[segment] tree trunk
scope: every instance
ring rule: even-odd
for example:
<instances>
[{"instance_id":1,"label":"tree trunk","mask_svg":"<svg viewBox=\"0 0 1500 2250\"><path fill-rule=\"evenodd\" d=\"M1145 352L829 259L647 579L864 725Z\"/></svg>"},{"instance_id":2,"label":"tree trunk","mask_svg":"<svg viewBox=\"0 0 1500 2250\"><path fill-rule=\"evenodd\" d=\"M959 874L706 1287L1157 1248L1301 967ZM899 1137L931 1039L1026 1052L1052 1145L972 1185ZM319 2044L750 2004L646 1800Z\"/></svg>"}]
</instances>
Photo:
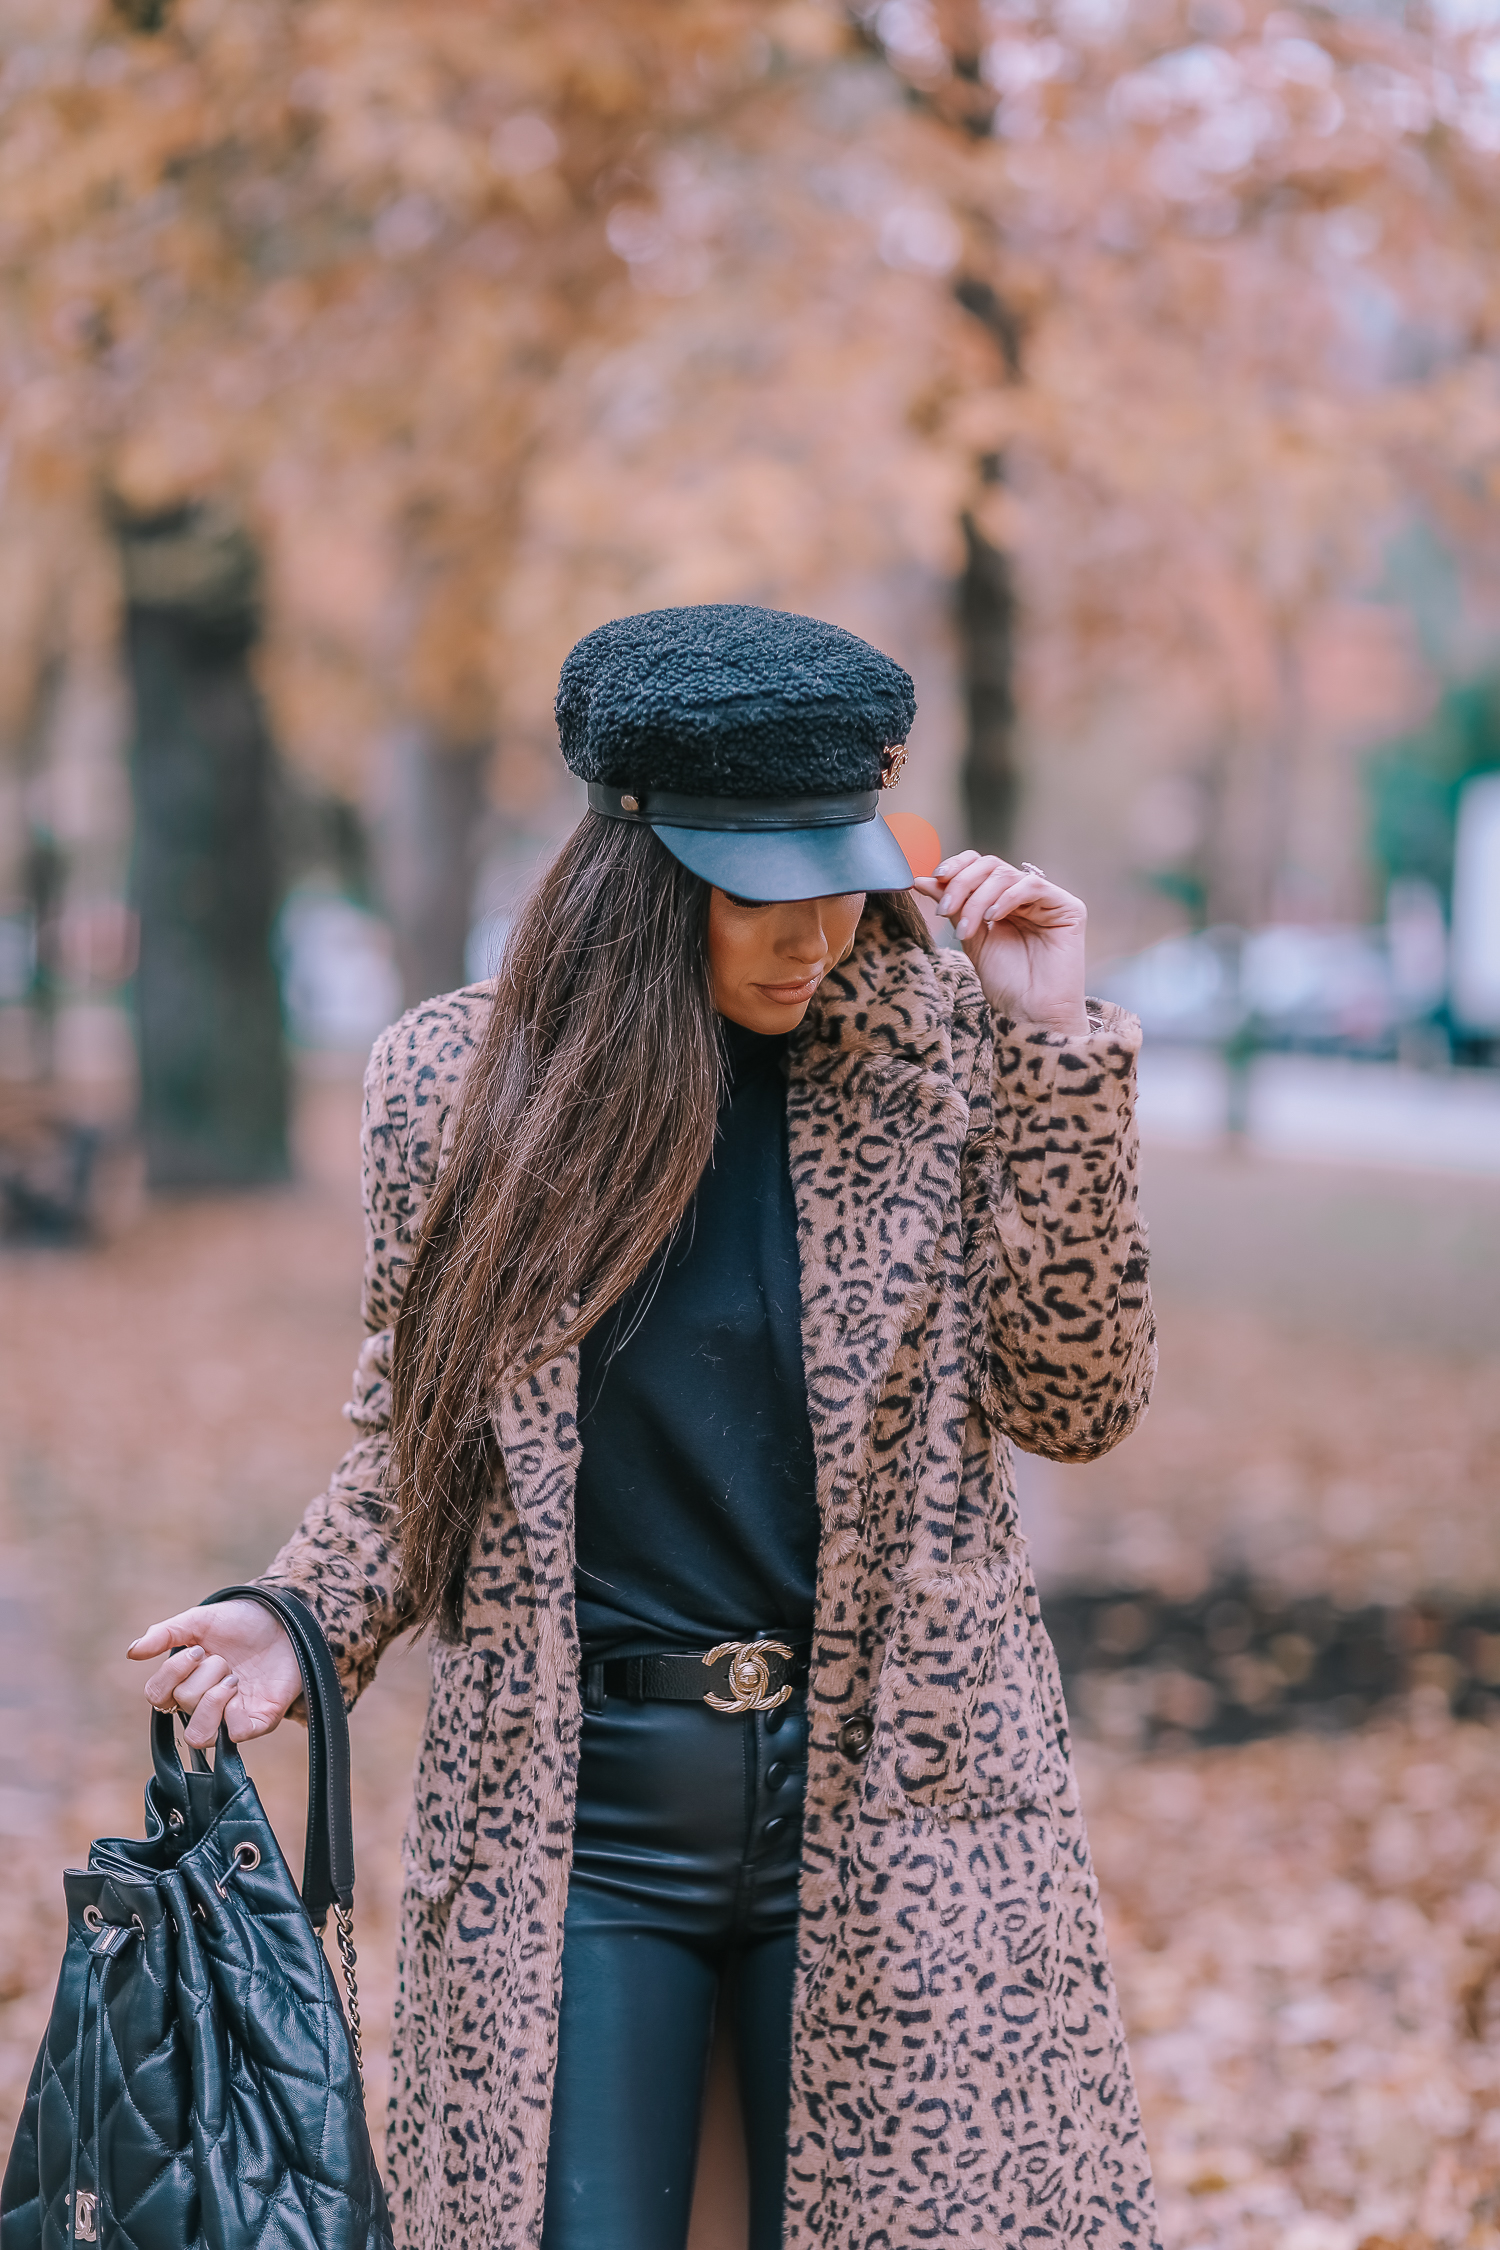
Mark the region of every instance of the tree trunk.
<instances>
[{"instance_id":1,"label":"tree trunk","mask_svg":"<svg viewBox=\"0 0 1500 2250\"><path fill-rule=\"evenodd\" d=\"M988 541L968 512L962 518L967 554L956 602L960 665L968 725L961 781L971 843L978 851L1010 854L1019 789L1015 757L1015 708L1013 674L1017 606L1010 558Z\"/></svg>"},{"instance_id":2,"label":"tree trunk","mask_svg":"<svg viewBox=\"0 0 1500 2250\"><path fill-rule=\"evenodd\" d=\"M388 746L382 797L375 819L376 861L381 903L392 924L405 1007L464 983L466 944L485 813L485 775L491 753L490 743L449 744L414 723L394 736Z\"/></svg>"},{"instance_id":3,"label":"tree trunk","mask_svg":"<svg viewBox=\"0 0 1500 2250\"><path fill-rule=\"evenodd\" d=\"M288 1083L271 935L279 888L274 831L272 746L248 664L257 629L256 562L243 533L227 518L197 507L123 528L127 655L134 700L135 889L141 917L137 986L144 1138L150 1184L164 1188L234 1187L286 1176Z\"/></svg>"}]
</instances>

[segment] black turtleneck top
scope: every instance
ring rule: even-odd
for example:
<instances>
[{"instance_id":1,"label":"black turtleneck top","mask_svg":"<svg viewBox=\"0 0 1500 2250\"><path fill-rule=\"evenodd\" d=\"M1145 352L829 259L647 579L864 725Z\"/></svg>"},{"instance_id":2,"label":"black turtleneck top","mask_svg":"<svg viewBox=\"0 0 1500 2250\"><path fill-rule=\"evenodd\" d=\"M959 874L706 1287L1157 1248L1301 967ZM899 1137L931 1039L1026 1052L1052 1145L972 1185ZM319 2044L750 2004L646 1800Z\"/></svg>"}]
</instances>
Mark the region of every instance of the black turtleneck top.
<instances>
[{"instance_id":1,"label":"black turtleneck top","mask_svg":"<svg viewBox=\"0 0 1500 2250\"><path fill-rule=\"evenodd\" d=\"M578 1623L586 1658L700 1649L721 1640L811 1631L818 1538L814 1461L801 1346L799 1262L786 1126L786 1040L723 1023L728 1073L713 1152L682 1225L631 1292L582 1342L580 1378L581 1461L576 1495Z\"/></svg>"}]
</instances>

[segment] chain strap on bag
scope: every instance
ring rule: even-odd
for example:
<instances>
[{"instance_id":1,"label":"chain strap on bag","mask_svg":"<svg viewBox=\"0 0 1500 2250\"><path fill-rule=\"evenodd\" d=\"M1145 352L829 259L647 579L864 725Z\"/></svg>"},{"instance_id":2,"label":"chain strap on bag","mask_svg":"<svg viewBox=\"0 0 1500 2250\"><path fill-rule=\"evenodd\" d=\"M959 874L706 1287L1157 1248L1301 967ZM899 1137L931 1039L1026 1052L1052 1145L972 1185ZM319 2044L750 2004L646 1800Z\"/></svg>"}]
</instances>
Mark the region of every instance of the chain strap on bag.
<instances>
[{"instance_id":1,"label":"chain strap on bag","mask_svg":"<svg viewBox=\"0 0 1500 2250\"><path fill-rule=\"evenodd\" d=\"M63 2250L95 2242L115 2250L391 2250L391 2228L366 2124L352 1911L354 1875L347 1718L333 1657L313 1611L287 1589L247 1584L222 1589L207 1600L252 1599L273 1612L291 1637L301 1673L308 1732L308 1823L300 1896L238 1750L221 1724L213 1765L198 1751L184 1768L169 1714L153 1714L145 1841L105 1838L92 1844L87 1869L64 1874L69 1931L55 2002L0 2191L5 2250ZM320 1940L332 1907L348 2004L345 2013Z\"/></svg>"}]
</instances>

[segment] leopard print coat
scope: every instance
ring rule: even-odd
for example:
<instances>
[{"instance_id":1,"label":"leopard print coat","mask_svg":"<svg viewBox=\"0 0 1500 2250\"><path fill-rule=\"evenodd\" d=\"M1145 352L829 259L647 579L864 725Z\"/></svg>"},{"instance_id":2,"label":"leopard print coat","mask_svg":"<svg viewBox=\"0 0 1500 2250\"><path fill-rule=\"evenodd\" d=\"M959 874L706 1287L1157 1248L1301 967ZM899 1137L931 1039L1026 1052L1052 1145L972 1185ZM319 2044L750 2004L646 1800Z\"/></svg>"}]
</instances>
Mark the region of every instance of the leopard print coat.
<instances>
[{"instance_id":1,"label":"leopard print coat","mask_svg":"<svg viewBox=\"0 0 1500 2250\"><path fill-rule=\"evenodd\" d=\"M792 1044L787 1114L801 1258L803 1335L822 1527L813 1661L785 2229L786 2250L899 2250L940 2243L1148 2250L1157 2242L1151 2181L1068 1750L1067 1716L1014 1505L1009 1446L1080 1462L1116 1444L1145 1410L1155 1357L1133 1119L1135 1019L1093 1004L1090 1035L1058 1035L994 1019L966 958L900 943L872 910L849 962L827 979ZM397 2242L411 2250L521 2250L540 2241L581 1714L573 1585L578 1356L561 1313L551 1362L494 1406L502 1468L472 1546L460 1641L434 1647L432 1695L408 1828L388 2147ZM405 1622L387 1487L391 1323L466 1069L482 1033L492 988L479 985L416 1008L378 1042L365 1084L366 1327L350 1414L359 1438L268 1574L310 1598L333 1643L352 1702Z\"/></svg>"}]
</instances>

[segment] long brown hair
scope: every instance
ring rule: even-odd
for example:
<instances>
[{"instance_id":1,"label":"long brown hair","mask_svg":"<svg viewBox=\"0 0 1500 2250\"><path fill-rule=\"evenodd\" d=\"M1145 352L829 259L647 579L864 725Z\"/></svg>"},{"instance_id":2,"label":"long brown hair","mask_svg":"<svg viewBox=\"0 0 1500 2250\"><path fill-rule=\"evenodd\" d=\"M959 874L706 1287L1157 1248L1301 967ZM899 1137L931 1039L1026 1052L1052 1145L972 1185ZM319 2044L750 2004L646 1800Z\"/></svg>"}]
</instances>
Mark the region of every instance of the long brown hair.
<instances>
[{"instance_id":1,"label":"long brown hair","mask_svg":"<svg viewBox=\"0 0 1500 2250\"><path fill-rule=\"evenodd\" d=\"M396 1322L392 1364L394 1469L404 1590L414 1622L457 1634L469 1547L494 1475L493 1402L502 1385L519 1381L556 1348L555 1317L572 1298L581 1302L567 1339L574 1344L627 1293L683 1216L713 1149L722 1067L706 940L710 887L679 864L648 829L587 813L519 913L506 945L490 1020L458 1101L450 1153L429 1205ZM906 893L880 899L895 937L926 945L925 927Z\"/></svg>"}]
</instances>

